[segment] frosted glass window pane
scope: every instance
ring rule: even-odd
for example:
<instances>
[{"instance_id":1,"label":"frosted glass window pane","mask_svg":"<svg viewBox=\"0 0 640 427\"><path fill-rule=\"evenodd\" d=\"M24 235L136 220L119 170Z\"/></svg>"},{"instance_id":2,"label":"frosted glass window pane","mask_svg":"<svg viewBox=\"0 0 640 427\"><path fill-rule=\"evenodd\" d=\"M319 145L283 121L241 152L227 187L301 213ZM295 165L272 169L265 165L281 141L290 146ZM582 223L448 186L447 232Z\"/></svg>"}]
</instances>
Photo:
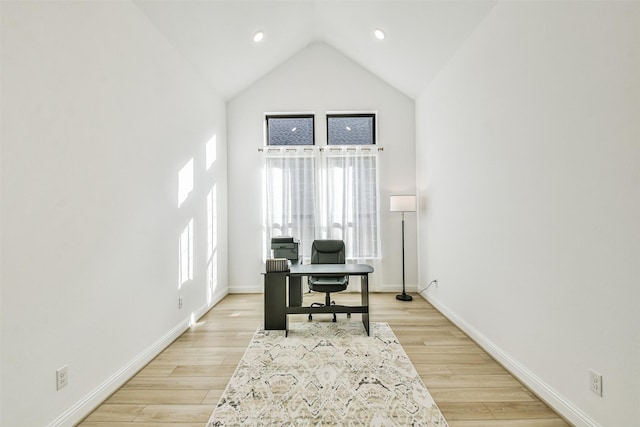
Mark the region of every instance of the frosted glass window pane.
<instances>
[{"instance_id":1,"label":"frosted glass window pane","mask_svg":"<svg viewBox=\"0 0 640 427\"><path fill-rule=\"evenodd\" d=\"M268 145L314 145L314 118L312 114L308 116L267 116L267 127Z\"/></svg>"},{"instance_id":2,"label":"frosted glass window pane","mask_svg":"<svg viewBox=\"0 0 640 427\"><path fill-rule=\"evenodd\" d=\"M360 115L327 115L327 140L329 145L370 145L375 144L375 115L371 114L364 114Z\"/></svg>"}]
</instances>

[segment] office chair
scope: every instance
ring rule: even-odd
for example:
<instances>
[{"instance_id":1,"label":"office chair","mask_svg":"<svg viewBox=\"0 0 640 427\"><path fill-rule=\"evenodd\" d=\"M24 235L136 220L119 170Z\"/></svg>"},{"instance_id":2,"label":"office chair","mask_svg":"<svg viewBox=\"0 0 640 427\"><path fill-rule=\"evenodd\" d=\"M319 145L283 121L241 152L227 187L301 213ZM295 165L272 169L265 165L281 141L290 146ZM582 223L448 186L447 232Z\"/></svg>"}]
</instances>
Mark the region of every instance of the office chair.
<instances>
[{"instance_id":1,"label":"office chair","mask_svg":"<svg viewBox=\"0 0 640 427\"><path fill-rule=\"evenodd\" d=\"M345 264L345 246L343 240L314 240L311 250L311 264ZM326 295L325 304L317 303L312 303L310 307L319 306L327 306L336 305L331 300L330 294L334 292L338 292L346 290L349 280L348 276L311 276L308 278L309 290L317 292L324 292ZM336 322L336 314L333 312L333 322ZM312 320L312 315L309 313L309 320ZM346 315L350 318L350 312Z\"/></svg>"}]
</instances>

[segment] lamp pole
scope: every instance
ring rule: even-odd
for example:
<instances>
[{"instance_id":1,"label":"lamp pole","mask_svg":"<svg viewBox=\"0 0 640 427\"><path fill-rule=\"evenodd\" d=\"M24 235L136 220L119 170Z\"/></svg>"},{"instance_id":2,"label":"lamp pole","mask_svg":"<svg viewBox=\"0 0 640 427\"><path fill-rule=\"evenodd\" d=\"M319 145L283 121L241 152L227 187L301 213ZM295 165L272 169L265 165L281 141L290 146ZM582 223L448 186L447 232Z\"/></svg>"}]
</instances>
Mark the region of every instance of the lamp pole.
<instances>
[{"instance_id":1,"label":"lamp pole","mask_svg":"<svg viewBox=\"0 0 640 427\"><path fill-rule=\"evenodd\" d=\"M405 274L405 212L416 212L417 208L416 204L417 202L415 195L390 195L390 211L395 212L401 212L402 224L402 294L397 295L396 299L403 301L410 301L414 298L406 293Z\"/></svg>"},{"instance_id":2,"label":"lamp pole","mask_svg":"<svg viewBox=\"0 0 640 427\"><path fill-rule=\"evenodd\" d=\"M403 284L402 290L402 294L396 295L396 299L403 301L410 301L413 299L412 296L407 294L405 288L405 227L404 210L401 214L402 216L402 286Z\"/></svg>"}]
</instances>

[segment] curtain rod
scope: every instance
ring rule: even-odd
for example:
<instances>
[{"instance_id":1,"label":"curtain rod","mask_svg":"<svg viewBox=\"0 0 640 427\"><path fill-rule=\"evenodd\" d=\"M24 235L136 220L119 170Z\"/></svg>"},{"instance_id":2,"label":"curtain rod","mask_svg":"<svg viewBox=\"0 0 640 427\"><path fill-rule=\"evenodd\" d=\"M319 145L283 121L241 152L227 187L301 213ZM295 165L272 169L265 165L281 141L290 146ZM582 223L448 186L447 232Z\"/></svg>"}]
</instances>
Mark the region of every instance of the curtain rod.
<instances>
[{"instance_id":1,"label":"curtain rod","mask_svg":"<svg viewBox=\"0 0 640 427\"><path fill-rule=\"evenodd\" d=\"M333 146L335 147L327 146L321 147L298 147L294 149L303 148L301 149L308 151L313 151L314 148L316 148L320 151L324 151L325 148L328 148L330 150L341 150L345 147L348 149L354 149L358 147L363 147L361 148L372 150L369 146ZM278 146L277 148L271 147L257 147L258 152L264 152L266 148L266 150L272 150L277 151L282 149L287 150L287 146ZM384 151L384 147L376 147L378 151Z\"/></svg>"}]
</instances>

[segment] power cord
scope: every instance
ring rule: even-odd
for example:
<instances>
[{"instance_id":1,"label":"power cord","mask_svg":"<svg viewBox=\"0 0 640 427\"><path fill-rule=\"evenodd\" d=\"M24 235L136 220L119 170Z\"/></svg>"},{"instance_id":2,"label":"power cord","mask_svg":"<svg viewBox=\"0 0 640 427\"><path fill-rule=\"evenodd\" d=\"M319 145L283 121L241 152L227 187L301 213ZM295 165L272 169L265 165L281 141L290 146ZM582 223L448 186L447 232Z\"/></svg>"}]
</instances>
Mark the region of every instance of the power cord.
<instances>
[{"instance_id":1,"label":"power cord","mask_svg":"<svg viewBox=\"0 0 640 427\"><path fill-rule=\"evenodd\" d=\"M423 292L424 291L428 290L431 286L435 284L436 287L438 287L438 281L436 280L432 280L427 286L422 289L417 291L419 294Z\"/></svg>"}]
</instances>

